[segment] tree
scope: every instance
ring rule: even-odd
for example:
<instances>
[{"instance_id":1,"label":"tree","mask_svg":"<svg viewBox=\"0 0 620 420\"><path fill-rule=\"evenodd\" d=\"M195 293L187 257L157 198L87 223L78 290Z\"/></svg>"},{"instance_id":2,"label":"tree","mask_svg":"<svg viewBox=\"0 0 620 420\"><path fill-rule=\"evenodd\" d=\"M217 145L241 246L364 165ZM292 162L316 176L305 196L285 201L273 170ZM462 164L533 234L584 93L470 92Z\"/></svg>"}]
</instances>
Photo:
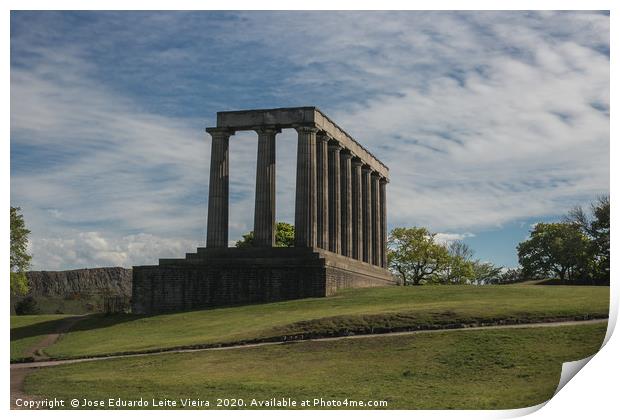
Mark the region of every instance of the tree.
<instances>
[{"instance_id":1,"label":"tree","mask_svg":"<svg viewBox=\"0 0 620 420\"><path fill-rule=\"evenodd\" d=\"M283 222L278 222L276 225L276 247L293 247L294 245L295 230L293 225ZM251 231L246 234L242 235L242 239L236 242L235 246L239 248L246 247L252 247L254 240L254 233L255 232Z\"/></svg>"},{"instance_id":2,"label":"tree","mask_svg":"<svg viewBox=\"0 0 620 420\"><path fill-rule=\"evenodd\" d=\"M443 275L439 282L450 284L490 284L498 282L503 269L503 267L495 265L489 262L482 262L478 259L474 260L474 252L468 245L461 241L455 241L446 246L450 255L450 262Z\"/></svg>"},{"instance_id":3,"label":"tree","mask_svg":"<svg viewBox=\"0 0 620 420\"><path fill-rule=\"evenodd\" d=\"M551 275L557 276L562 282L566 280L571 281L587 270L591 257L589 240L577 225L572 223L538 223L530 233L530 238L517 246L519 262L523 268L523 274L527 277L545 277Z\"/></svg>"},{"instance_id":4,"label":"tree","mask_svg":"<svg viewBox=\"0 0 620 420\"><path fill-rule=\"evenodd\" d=\"M469 245L459 240L451 242L448 246L448 250L452 256L461 258L467 261L471 260L474 256L474 252Z\"/></svg>"},{"instance_id":5,"label":"tree","mask_svg":"<svg viewBox=\"0 0 620 420\"><path fill-rule=\"evenodd\" d=\"M440 281L441 283L456 284L464 284L473 280L474 276L473 264L472 260L474 252L468 245L461 241L452 241L447 247L450 256L450 260Z\"/></svg>"},{"instance_id":6,"label":"tree","mask_svg":"<svg viewBox=\"0 0 620 420\"><path fill-rule=\"evenodd\" d=\"M423 282L432 282L441 271L446 269L450 261L450 256L446 247L435 242L435 234L431 234L426 228L411 227L413 228L396 228L391 231L388 242L388 266L401 277L403 285L411 284L419 286Z\"/></svg>"},{"instance_id":7,"label":"tree","mask_svg":"<svg viewBox=\"0 0 620 420\"><path fill-rule=\"evenodd\" d=\"M18 295L25 295L28 291L28 284L25 272L29 269L31 258L27 251L29 230L26 228L24 220L19 207L10 207L10 285L11 293Z\"/></svg>"},{"instance_id":8,"label":"tree","mask_svg":"<svg viewBox=\"0 0 620 420\"><path fill-rule=\"evenodd\" d=\"M610 277L610 203L609 196L599 196L595 202L591 203L591 216L586 213L581 206L574 207L564 218L564 222L577 226L581 231L585 235L590 239L592 257L591 271L587 274L594 280L605 280L609 281Z\"/></svg>"},{"instance_id":9,"label":"tree","mask_svg":"<svg viewBox=\"0 0 620 420\"><path fill-rule=\"evenodd\" d=\"M610 277L610 201L608 195L598 198L598 202L592 205L593 213L594 217L590 226L592 238L594 244L595 254L597 258L595 262L596 268L595 276L609 281Z\"/></svg>"},{"instance_id":10,"label":"tree","mask_svg":"<svg viewBox=\"0 0 620 420\"><path fill-rule=\"evenodd\" d=\"M495 265L489 262L482 262L479 260L475 260L472 264L473 277L472 275L473 282L480 285L498 283L501 277L503 267Z\"/></svg>"},{"instance_id":11,"label":"tree","mask_svg":"<svg viewBox=\"0 0 620 420\"><path fill-rule=\"evenodd\" d=\"M523 277L522 270L519 268L511 268L506 270L501 273L498 279L498 284L505 284L516 283L524 280Z\"/></svg>"}]
</instances>

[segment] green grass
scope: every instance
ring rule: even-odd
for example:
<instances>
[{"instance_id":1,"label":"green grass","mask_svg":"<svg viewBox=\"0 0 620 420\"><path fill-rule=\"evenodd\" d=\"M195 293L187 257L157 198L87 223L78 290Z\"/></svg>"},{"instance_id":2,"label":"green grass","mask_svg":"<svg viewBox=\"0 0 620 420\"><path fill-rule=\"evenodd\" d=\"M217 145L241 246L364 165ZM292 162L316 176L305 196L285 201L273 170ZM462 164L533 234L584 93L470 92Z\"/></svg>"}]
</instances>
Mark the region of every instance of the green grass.
<instances>
[{"instance_id":1,"label":"green grass","mask_svg":"<svg viewBox=\"0 0 620 420\"><path fill-rule=\"evenodd\" d=\"M345 290L333 297L309 299L143 317L132 315L95 315L81 321L55 344L47 349L46 353L54 357L71 357L141 351L182 346L224 343L286 335L342 335L348 331L359 333L398 329L440 327L449 324L507 321L537 321L561 318L588 317L603 317L608 314L609 287L532 286L516 285L512 286L444 286L396 287Z\"/></svg>"},{"instance_id":2,"label":"green grass","mask_svg":"<svg viewBox=\"0 0 620 420\"><path fill-rule=\"evenodd\" d=\"M20 360L27 356L26 352L44 338L44 336L54 331L59 323L67 315L28 315L26 316L11 316L11 334L10 353L11 361Z\"/></svg>"},{"instance_id":3,"label":"green grass","mask_svg":"<svg viewBox=\"0 0 620 420\"><path fill-rule=\"evenodd\" d=\"M212 409L218 398L242 398L247 406L253 398L261 400L289 397L299 401L316 398L366 400L386 400L388 409L504 409L532 406L550 398L558 384L562 362L584 358L598 351L606 330L606 323L575 326L485 330L462 330L317 342L310 341L253 348L144 356L81 363L37 370L26 378L25 390L28 394L51 398L104 400L115 398L136 400L197 398L210 401Z\"/></svg>"},{"instance_id":4,"label":"green grass","mask_svg":"<svg viewBox=\"0 0 620 420\"><path fill-rule=\"evenodd\" d=\"M85 314L103 310L103 298L95 295L86 295L73 298L59 297L35 296L38 309L37 314ZM24 298L11 296L11 314L15 315L14 307L17 302Z\"/></svg>"}]
</instances>

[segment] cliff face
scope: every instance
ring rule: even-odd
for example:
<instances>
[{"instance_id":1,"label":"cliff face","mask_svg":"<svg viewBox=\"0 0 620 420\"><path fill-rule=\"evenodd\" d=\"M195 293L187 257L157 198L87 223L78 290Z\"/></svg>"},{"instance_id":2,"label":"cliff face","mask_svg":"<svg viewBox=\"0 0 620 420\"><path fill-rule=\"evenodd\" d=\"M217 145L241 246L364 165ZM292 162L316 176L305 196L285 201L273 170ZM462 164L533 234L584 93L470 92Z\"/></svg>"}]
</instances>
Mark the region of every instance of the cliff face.
<instances>
[{"instance_id":1,"label":"cliff face","mask_svg":"<svg viewBox=\"0 0 620 420\"><path fill-rule=\"evenodd\" d=\"M132 270L119 267L102 267L104 268L82 269L63 271L32 271L26 273L30 288L30 295L37 297L41 296L48 297L65 297L73 295L92 295L115 296L131 297Z\"/></svg>"}]
</instances>

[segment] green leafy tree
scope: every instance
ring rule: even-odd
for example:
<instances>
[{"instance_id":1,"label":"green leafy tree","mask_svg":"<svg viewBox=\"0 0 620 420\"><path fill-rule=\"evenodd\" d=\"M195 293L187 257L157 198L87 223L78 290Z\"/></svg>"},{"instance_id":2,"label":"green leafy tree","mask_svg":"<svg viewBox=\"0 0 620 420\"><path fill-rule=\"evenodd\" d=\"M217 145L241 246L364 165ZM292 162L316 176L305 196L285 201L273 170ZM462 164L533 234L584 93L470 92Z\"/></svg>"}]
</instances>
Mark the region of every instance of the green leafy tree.
<instances>
[{"instance_id":1,"label":"green leafy tree","mask_svg":"<svg viewBox=\"0 0 620 420\"><path fill-rule=\"evenodd\" d=\"M596 201L591 204L591 216L586 213L582 207L578 206L572 209L564 219L565 223L570 223L575 225L591 240L592 254L592 261L591 270L589 274L592 280L604 280L609 281L610 277L610 201L608 196L601 196Z\"/></svg>"},{"instance_id":2,"label":"green leafy tree","mask_svg":"<svg viewBox=\"0 0 620 420\"><path fill-rule=\"evenodd\" d=\"M295 230L293 225L285 222L278 222L276 226L276 247L293 247L294 245ZM251 231L246 234L242 235L242 239L236 242L235 246L239 248L246 247L252 247L254 242L254 231Z\"/></svg>"},{"instance_id":3,"label":"green leafy tree","mask_svg":"<svg viewBox=\"0 0 620 420\"><path fill-rule=\"evenodd\" d=\"M435 242L435 234L430 233L426 228L417 227L407 228L394 228L390 234L388 242L388 264L391 270L400 276L403 285L418 285L428 282L435 282L441 272L447 268L450 262L450 255L446 247Z\"/></svg>"},{"instance_id":4,"label":"green leafy tree","mask_svg":"<svg viewBox=\"0 0 620 420\"><path fill-rule=\"evenodd\" d=\"M497 283L500 284L507 284L520 282L524 280L521 268L511 268L502 272L499 277Z\"/></svg>"},{"instance_id":5,"label":"green leafy tree","mask_svg":"<svg viewBox=\"0 0 620 420\"><path fill-rule=\"evenodd\" d=\"M25 272L29 269L31 258L27 251L29 230L26 228L24 220L19 207L10 207L10 285L11 293L18 295L25 295L28 291L28 284Z\"/></svg>"},{"instance_id":6,"label":"green leafy tree","mask_svg":"<svg viewBox=\"0 0 620 420\"><path fill-rule=\"evenodd\" d=\"M596 269L595 276L610 281L610 201L608 195L598 199L597 203L593 204L593 213L594 217L591 223L591 233L594 245L596 258Z\"/></svg>"},{"instance_id":7,"label":"green leafy tree","mask_svg":"<svg viewBox=\"0 0 620 420\"><path fill-rule=\"evenodd\" d=\"M523 268L523 276L539 278L555 275L562 283L566 280L571 281L582 275L586 271L591 260L591 248L589 239L575 223L538 223L530 233L529 239L519 244L517 248L518 252L519 262Z\"/></svg>"},{"instance_id":8,"label":"green leafy tree","mask_svg":"<svg viewBox=\"0 0 620 420\"><path fill-rule=\"evenodd\" d=\"M455 241L450 243L447 247L450 257L450 262L443 275L439 276L439 282L447 284L490 284L498 282L503 269L503 267L495 265L489 262L482 262L478 259L474 260L474 252L468 245L461 241Z\"/></svg>"},{"instance_id":9,"label":"green leafy tree","mask_svg":"<svg viewBox=\"0 0 620 420\"><path fill-rule=\"evenodd\" d=\"M502 273L503 267L495 265L489 262L482 262L479 260L477 260L472 263L472 273L473 271L472 279L474 283L479 284L492 284L500 282L501 277Z\"/></svg>"}]
</instances>

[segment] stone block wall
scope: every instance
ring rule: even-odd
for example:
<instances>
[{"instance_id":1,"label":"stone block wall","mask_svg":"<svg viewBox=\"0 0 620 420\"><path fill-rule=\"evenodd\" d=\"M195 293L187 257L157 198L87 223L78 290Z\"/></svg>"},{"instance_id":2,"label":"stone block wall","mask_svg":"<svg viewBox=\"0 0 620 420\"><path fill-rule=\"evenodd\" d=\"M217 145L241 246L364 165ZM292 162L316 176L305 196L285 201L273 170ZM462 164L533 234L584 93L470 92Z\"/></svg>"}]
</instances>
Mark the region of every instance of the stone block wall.
<instances>
[{"instance_id":1,"label":"stone block wall","mask_svg":"<svg viewBox=\"0 0 620 420\"><path fill-rule=\"evenodd\" d=\"M197 265L193 266L183 265L171 266L143 266L134 268L132 307L133 313L154 313L189 310L202 308L255 303L323 296L324 275L318 267L307 267L302 270L296 270L290 267L272 268L245 266L230 267Z\"/></svg>"},{"instance_id":2,"label":"stone block wall","mask_svg":"<svg viewBox=\"0 0 620 420\"><path fill-rule=\"evenodd\" d=\"M246 249L227 256L215 254L209 259L164 260L157 266L138 266L133 269L132 313L147 314L256 303L260 303L314 297L322 297L334 294L338 289L354 287L370 287L394 284L388 271L365 263L350 264L350 258L345 265L343 257L324 253L313 253L302 259L297 255L288 255L291 251L274 251L272 256L257 253L257 258L250 258Z\"/></svg>"},{"instance_id":3,"label":"stone block wall","mask_svg":"<svg viewBox=\"0 0 620 420\"><path fill-rule=\"evenodd\" d=\"M392 285L394 285L393 279L388 279L384 276L379 276L368 273L362 273L335 267L326 267L326 277L325 292L324 296L331 296L341 289L354 288L377 287Z\"/></svg>"}]
</instances>

